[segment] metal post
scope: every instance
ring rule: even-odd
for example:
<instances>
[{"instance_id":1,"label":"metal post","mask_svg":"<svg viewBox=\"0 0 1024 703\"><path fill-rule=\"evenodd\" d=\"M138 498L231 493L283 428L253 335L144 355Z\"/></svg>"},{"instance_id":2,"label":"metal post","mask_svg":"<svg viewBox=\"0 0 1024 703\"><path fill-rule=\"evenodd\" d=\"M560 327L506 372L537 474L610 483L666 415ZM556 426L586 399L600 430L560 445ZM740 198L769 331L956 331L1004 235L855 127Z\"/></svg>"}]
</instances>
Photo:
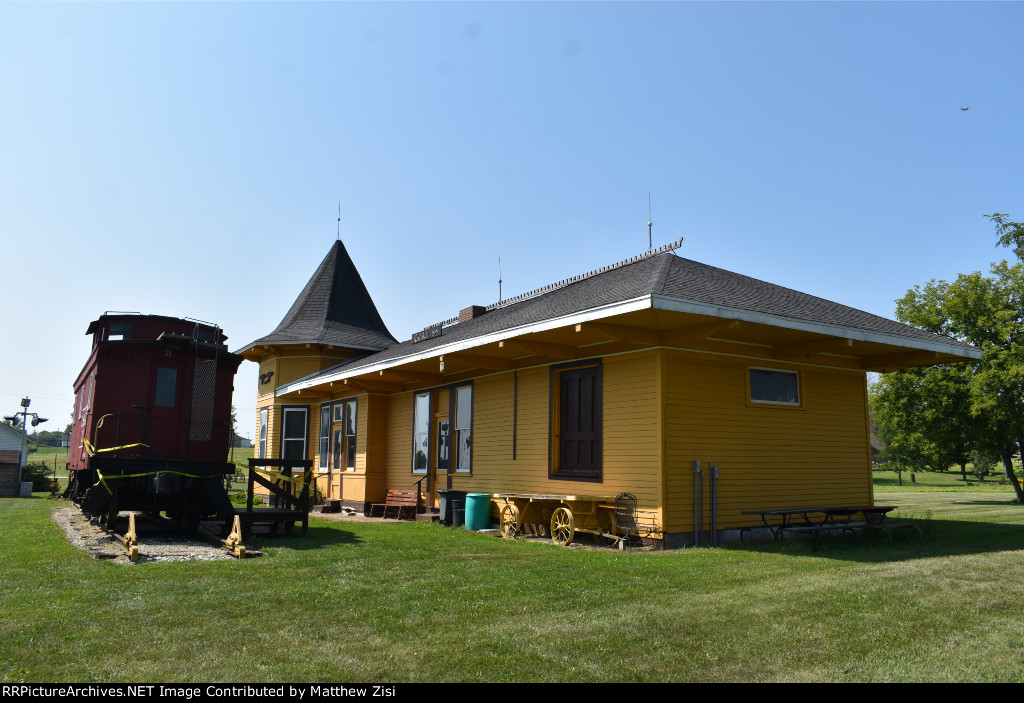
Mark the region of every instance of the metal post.
<instances>
[{"instance_id":1,"label":"metal post","mask_svg":"<svg viewBox=\"0 0 1024 703\"><path fill-rule=\"evenodd\" d=\"M718 468L715 464L709 462L710 496L711 540L712 546L718 546L717 527L717 490Z\"/></svg>"},{"instance_id":2,"label":"metal post","mask_svg":"<svg viewBox=\"0 0 1024 703\"><path fill-rule=\"evenodd\" d=\"M698 459L693 462L694 480L694 546L700 546L700 535L703 524L703 512L702 482L703 474L701 468L701 463Z\"/></svg>"},{"instance_id":3,"label":"metal post","mask_svg":"<svg viewBox=\"0 0 1024 703\"><path fill-rule=\"evenodd\" d=\"M20 461L18 478L15 495L21 496L21 482L23 470L27 465L27 459L28 455L27 448L27 440L28 410L31 401L27 396L21 400L21 406L23 410L20 414L22 417L23 438L21 450L21 461Z\"/></svg>"}]
</instances>

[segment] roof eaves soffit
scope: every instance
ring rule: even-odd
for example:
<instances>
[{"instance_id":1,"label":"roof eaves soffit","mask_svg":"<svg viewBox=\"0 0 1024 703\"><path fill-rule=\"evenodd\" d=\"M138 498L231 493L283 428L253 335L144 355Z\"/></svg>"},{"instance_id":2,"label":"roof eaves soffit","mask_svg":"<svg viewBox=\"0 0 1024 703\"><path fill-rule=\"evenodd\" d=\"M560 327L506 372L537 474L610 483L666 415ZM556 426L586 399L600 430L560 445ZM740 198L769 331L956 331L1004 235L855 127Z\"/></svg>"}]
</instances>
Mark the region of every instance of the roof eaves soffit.
<instances>
[{"instance_id":1,"label":"roof eaves soffit","mask_svg":"<svg viewBox=\"0 0 1024 703\"><path fill-rule=\"evenodd\" d=\"M377 362L371 358L364 364L358 361L335 371L328 370L304 379L299 379L278 389L279 394L301 390L325 383L353 378L357 376L387 370L411 363L471 349L502 341L507 341L523 335L547 331L582 323L608 318L627 313L651 308L651 295L645 295L633 299L539 322L506 329L450 343L441 343L407 354Z\"/></svg>"},{"instance_id":2,"label":"roof eaves soffit","mask_svg":"<svg viewBox=\"0 0 1024 703\"><path fill-rule=\"evenodd\" d=\"M867 330L833 323L806 320L677 298L655 294L652 298L653 309L703 315L832 336L859 341L872 342L905 348L948 354L965 359L979 359L983 356L980 349L962 345L952 340L945 342L937 335L935 340L916 339L878 331Z\"/></svg>"}]
</instances>

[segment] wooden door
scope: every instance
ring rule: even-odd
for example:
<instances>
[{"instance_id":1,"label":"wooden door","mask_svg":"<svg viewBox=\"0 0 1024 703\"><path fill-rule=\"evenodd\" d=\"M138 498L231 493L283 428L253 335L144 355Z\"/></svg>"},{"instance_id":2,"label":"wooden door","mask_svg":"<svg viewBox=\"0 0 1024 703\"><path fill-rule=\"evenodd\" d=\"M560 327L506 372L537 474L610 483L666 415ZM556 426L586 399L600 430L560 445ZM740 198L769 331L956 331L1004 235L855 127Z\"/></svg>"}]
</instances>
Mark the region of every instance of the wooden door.
<instances>
[{"instance_id":1,"label":"wooden door","mask_svg":"<svg viewBox=\"0 0 1024 703\"><path fill-rule=\"evenodd\" d=\"M431 493L428 504L433 505L439 504L436 492L438 488L445 488L449 487L452 451L451 424L449 420L449 391L445 389L434 394L434 423L433 432L435 445L434 449L432 467Z\"/></svg>"},{"instance_id":2,"label":"wooden door","mask_svg":"<svg viewBox=\"0 0 1024 703\"><path fill-rule=\"evenodd\" d=\"M559 471L569 473L585 473L599 470L601 465L601 400L600 369L595 367L562 371L560 375L560 410Z\"/></svg>"}]
</instances>

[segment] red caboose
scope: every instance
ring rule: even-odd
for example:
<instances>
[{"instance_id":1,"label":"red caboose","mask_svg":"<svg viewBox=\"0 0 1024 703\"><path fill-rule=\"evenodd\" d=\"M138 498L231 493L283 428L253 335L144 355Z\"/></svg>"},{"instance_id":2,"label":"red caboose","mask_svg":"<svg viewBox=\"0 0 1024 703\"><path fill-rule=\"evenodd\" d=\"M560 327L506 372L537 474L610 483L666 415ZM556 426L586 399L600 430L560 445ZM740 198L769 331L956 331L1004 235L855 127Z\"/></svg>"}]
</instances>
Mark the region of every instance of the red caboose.
<instances>
[{"instance_id":1,"label":"red caboose","mask_svg":"<svg viewBox=\"0 0 1024 703\"><path fill-rule=\"evenodd\" d=\"M218 326L197 321L136 313L106 313L90 324L86 333L93 335L92 354L74 384L76 399L68 462L73 477L67 493L88 515L103 515L111 525L120 510L165 511L187 528L195 527L202 517L216 513L227 519L233 512L223 487L223 474L234 473L234 466L226 461L231 439L231 401L234 376L242 358L227 351L224 333Z\"/></svg>"}]
</instances>

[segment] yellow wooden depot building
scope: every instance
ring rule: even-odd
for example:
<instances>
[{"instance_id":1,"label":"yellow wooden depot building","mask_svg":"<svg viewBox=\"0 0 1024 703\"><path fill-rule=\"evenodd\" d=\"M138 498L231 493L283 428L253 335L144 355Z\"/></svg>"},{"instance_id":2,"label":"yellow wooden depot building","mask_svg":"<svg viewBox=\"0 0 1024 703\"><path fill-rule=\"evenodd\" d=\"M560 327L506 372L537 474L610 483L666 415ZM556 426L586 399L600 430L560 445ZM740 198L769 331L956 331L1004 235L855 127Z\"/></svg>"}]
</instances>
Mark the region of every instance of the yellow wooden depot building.
<instances>
[{"instance_id":1,"label":"yellow wooden depot building","mask_svg":"<svg viewBox=\"0 0 1024 703\"><path fill-rule=\"evenodd\" d=\"M472 306L400 343L389 333L343 244L337 240L275 331L237 351L259 365L257 457L313 459L321 491L359 510L384 499L387 489L419 489L427 504L436 504L438 487L483 493L637 495L638 505L658 522L666 547L692 544L696 519L694 462L717 465L717 527L724 536L760 521L743 510L822 505L873 505L866 373L980 358L980 350L885 318L677 256L673 245L485 307Z\"/></svg>"}]
</instances>

